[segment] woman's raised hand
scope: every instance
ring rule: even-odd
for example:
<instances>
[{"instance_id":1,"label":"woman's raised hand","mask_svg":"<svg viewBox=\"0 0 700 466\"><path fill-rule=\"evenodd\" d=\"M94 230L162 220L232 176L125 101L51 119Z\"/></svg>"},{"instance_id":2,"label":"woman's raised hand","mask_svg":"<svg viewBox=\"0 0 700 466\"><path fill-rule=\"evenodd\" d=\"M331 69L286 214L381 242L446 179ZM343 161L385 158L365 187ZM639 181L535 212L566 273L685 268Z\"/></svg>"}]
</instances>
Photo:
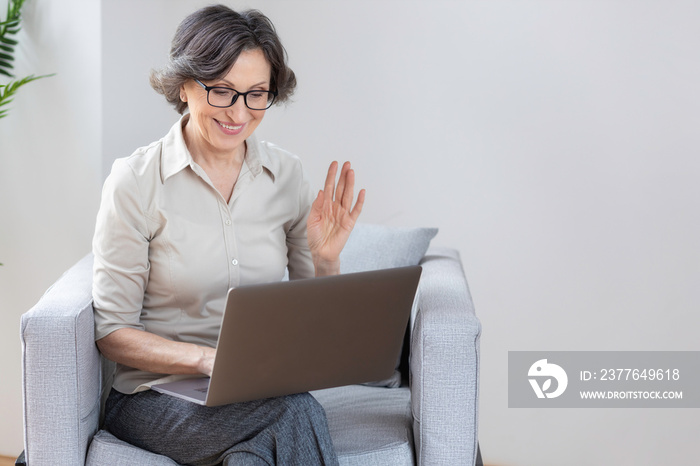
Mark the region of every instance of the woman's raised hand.
<instances>
[{"instance_id":1,"label":"woman's raised hand","mask_svg":"<svg viewBox=\"0 0 700 466\"><path fill-rule=\"evenodd\" d=\"M350 163L346 161L343 166L336 186L335 181L338 167L338 163L334 161L329 168L324 188L319 193L312 205L307 223L307 237L317 276L339 274L339 256L362 210L365 198L365 189L360 191L353 207L355 176Z\"/></svg>"}]
</instances>

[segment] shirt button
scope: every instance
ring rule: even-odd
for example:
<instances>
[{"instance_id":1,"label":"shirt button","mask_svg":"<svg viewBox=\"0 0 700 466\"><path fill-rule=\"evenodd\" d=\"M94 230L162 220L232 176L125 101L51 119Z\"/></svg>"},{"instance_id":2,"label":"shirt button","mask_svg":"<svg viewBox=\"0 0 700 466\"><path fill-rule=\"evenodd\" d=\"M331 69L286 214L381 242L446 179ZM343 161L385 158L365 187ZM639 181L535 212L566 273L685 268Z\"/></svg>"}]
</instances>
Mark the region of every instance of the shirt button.
<instances>
[{"instance_id":1,"label":"shirt button","mask_svg":"<svg viewBox=\"0 0 700 466\"><path fill-rule=\"evenodd\" d=\"M232 261L232 265L237 266L238 264L238 263L237 259L233 259Z\"/></svg>"},{"instance_id":2,"label":"shirt button","mask_svg":"<svg viewBox=\"0 0 700 466\"><path fill-rule=\"evenodd\" d=\"M225 224L230 226L232 223L233 222L229 219L228 218L225 222Z\"/></svg>"}]
</instances>

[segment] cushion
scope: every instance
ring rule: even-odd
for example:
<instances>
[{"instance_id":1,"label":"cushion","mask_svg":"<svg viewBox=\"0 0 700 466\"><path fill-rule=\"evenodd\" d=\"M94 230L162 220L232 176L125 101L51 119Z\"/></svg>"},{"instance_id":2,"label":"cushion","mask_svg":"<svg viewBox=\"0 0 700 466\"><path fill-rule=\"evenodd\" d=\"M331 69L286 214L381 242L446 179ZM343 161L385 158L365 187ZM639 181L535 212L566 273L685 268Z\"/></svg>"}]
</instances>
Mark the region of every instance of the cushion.
<instances>
[{"instance_id":1,"label":"cushion","mask_svg":"<svg viewBox=\"0 0 700 466\"><path fill-rule=\"evenodd\" d=\"M438 232L438 228L417 228L393 227L370 224L358 223L353 230L340 256L341 264L341 273L349 273L406 266L417 265L425 254L432 240Z\"/></svg>"},{"instance_id":2,"label":"cushion","mask_svg":"<svg viewBox=\"0 0 700 466\"><path fill-rule=\"evenodd\" d=\"M341 466L390 465L414 465L413 422L410 406L410 390L406 387L390 390L359 385L353 385L310 392L323 406L327 416L330 434Z\"/></svg>"},{"instance_id":3,"label":"cushion","mask_svg":"<svg viewBox=\"0 0 700 466\"><path fill-rule=\"evenodd\" d=\"M147 465L178 466L176 462L169 458L144 450L118 439L108 431L100 430L95 434L89 448L86 461L86 466L138 465L136 464Z\"/></svg>"},{"instance_id":4,"label":"cushion","mask_svg":"<svg viewBox=\"0 0 700 466\"><path fill-rule=\"evenodd\" d=\"M361 223L357 223L350 236L340 256L341 264L341 273L349 273L407 266L418 265L425 254L432 240L438 232L438 228L419 228L393 227ZM401 385L401 374L399 370L400 357L393 375L388 379L369 383L366 385L394 388Z\"/></svg>"}]
</instances>

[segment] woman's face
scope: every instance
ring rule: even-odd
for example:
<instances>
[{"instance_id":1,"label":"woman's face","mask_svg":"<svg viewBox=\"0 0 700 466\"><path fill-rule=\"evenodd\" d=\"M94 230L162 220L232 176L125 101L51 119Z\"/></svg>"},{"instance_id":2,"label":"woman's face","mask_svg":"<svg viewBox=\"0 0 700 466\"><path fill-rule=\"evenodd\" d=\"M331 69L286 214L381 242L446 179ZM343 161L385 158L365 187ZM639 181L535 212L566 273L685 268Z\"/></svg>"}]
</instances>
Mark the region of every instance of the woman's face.
<instances>
[{"instance_id":1,"label":"woman's face","mask_svg":"<svg viewBox=\"0 0 700 466\"><path fill-rule=\"evenodd\" d=\"M185 128L185 136L188 148L193 155L201 155L208 154L220 156L229 156L233 154L245 155L245 141L253 132L264 118L265 110L251 110L245 105L244 98L239 97L233 106L226 108L219 108L209 105L207 101L207 90L191 79L181 87L181 95L188 104L190 117ZM242 93L253 89L270 90L271 67L260 48L242 52L225 77L214 81L201 81L206 85L232 88Z\"/></svg>"}]
</instances>

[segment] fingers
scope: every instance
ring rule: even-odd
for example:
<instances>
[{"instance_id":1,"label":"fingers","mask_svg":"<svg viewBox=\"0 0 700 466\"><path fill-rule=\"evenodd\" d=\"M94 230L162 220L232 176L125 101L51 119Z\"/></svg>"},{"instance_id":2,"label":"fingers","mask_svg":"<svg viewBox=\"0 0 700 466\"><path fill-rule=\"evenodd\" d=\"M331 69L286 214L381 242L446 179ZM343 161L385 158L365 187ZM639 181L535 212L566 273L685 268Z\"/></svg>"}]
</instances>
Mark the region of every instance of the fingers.
<instances>
[{"instance_id":1,"label":"fingers","mask_svg":"<svg viewBox=\"0 0 700 466\"><path fill-rule=\"evenodd\" d=\"M325 198L332 201L334 199L335 181L337 172L338 164L336 161L333 161L330 166L328 172L325 182L324 188L324 192Z\"/></svg>"},{"instance_id":2,"label":"fingers","mask_svg":"<svg viewBox=\"0 0 700 466\"><path fill-rule=\"evenodd\" d=\"M338 187L336 191L336 200L340 201L342 207L349 211L351 209L353 200L354 192L355 176L354 172L351 168L350 162L346 162L343 166L338 184Z\"/></svg>"},{"instance_id":3,"label":"fingers","mask_svg":"<svg viewBox=\"0 0 700 466\"><path fill-rule=\"evenodd\" d=\"M336 188L335 181L338 168L338 163L334 160L329 168L324 187L323 196L319 196L314 204L319 201L319 209L325 203L329 203L339 202L342 207L348 212L355 221L361 213L365 197L365 189L361 190L354 208L353 203L355 180L355 172L352 170L350 162L345 162L342 167Z\"/></svg>"},{"instance_id":4,"label":"fingers","mask_svg":"<svg viewBox=\"0 0 700 466\"><path fill-rule=\"evenodd\" d=\"M352 171L350 162L345 162L342 167L336 189L335 182L338 165L339 164L335 161L330 164L324 187L324 191L331 201L338 201L345 205L343 201L346 199L345 191L349 188L352 191L354 187L354 178L352 183L348 183L348 176ZM353 198L351 194L349 198Z\"/></svg>"},{"instance_id":5,"label":"fingers","mask_svg":"<svg viewBox=\"0 0 700 466\"><path fill-rule=\"evenodd\" d=\"M311 206L311 211L310 215L313 217L317 217L322 210L324 203L324 199L325 195L323 190L320 190L316 198L313 202Z\"/></svg>"},{"instance_id":6,"label":"fingers","mask_svg":"<svg viewBox=\"0 0 700 466\"><path fill-rule=\"evenodd\" d=\"M365 198L365 193L366 195L365 189L361 189L358 195L357 201L354 207L350 213L351 217L355 222L361 213L364 204Z\"/></svg>"}]
</instances>

